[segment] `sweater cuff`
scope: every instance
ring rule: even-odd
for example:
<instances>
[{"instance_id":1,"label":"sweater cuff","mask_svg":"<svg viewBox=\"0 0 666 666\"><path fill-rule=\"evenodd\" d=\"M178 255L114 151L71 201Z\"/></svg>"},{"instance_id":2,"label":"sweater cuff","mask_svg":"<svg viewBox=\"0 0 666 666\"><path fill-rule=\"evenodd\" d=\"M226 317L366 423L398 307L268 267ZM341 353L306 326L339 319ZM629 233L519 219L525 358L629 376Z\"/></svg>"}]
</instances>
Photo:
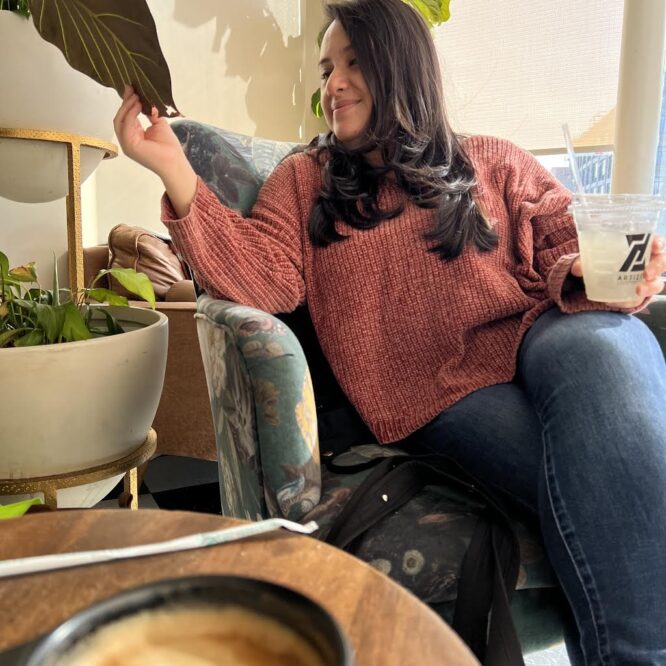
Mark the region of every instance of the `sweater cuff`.
<instances>
[{"instance_id":1,"label":"sweater cuff","mask_svg":"<svg viewBox=\"0 0 666 666\"><path fill-rule=\"evenodd\" d=\"M187 216L179 218L166 192L162 195L161 202L161 220L170 230L173 224L190 218L191 211L199 204L204 203L203 208L208 208L208 196L214 196L208 189L200 176L197 176L196 188L194 197L190 205L190 208Z\"/></svg>"},{"instance_id":2,"label":"sweater cuff","mask_svg":"<svg viewBox=\"0 0 666 666\"><path fill-rule=\"evenodd\" d=\"M547 285L549 294L560 310L566 314L595 310L602 311L613 311L628 314L632 314L643 309L651 302L652 298L645 298L639 305L628 308L624 308L590 300L586 298L583 279L571 275L571 266L578 257L578 252L561 256L552 268L548 276Z\"/></svg>"}]
</instances>

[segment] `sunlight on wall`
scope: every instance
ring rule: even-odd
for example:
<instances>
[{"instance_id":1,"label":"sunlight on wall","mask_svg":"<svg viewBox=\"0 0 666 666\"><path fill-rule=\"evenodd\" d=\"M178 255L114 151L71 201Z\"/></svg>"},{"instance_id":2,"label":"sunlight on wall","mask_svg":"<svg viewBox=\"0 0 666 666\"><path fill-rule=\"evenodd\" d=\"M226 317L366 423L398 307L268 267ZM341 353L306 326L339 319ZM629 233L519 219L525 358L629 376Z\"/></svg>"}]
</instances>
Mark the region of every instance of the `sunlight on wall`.
<instances>
[{"instance_id":1,"label":"sunlight on wall","mask_svg":"<svg viewBox=\"0 0 666 666\"><path fill-rule=\"evenodd\" d=\"M316 86L316 32L310 36L307 31L320 29L321 9L315 0L148 0L157 28L161 45L170 68L175 102L186 117L245 134L281 140L303 141L317 132L308 116L310 95ZM160 179L122 156L97 169L99 242L104 242L110 229L119 222L165 231L159 219L159 205L162 189ZM303 76L303 70L312 70L313 79Z\"/></svg>"}]
</instances>

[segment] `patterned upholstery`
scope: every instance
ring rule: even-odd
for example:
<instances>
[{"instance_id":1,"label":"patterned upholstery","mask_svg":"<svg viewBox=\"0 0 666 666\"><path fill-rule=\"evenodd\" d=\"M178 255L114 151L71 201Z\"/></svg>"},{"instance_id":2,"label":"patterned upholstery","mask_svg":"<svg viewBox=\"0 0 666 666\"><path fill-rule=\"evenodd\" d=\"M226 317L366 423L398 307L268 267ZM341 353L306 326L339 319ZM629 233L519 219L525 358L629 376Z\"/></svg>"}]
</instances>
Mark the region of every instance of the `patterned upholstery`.
<instances>
[{"instance_id":1,"label":"patterned upholstery","mask_svg":"<svg viewBox=\"0 0 666 666\"><path fill-rule=\"evenodd\" d=\"M297 521L317 520L322 537L355 488L369 472L344 475L333 474L320 464L317 437L317 406L306 359L297 338L280 319L259 310L202 295L198 302L198 329L218 446L221 504L224 515L255 519L281 515ZM399 582L448 618L456 592L459 566L473 530L479 507L449 487L427 487L408 503L367 532L357 550L357 555ZM190 121L177 121L173 125L193 166L224 203L247 213L264 178L283 157L298 147L292 144L252 139ZM562 598L545 555L536 526L528 517L515 515L521 550L520 574L512 609L525 651L541 648L560 639ZM663 347L666 343L666 298L640 315L656 332ZM380 455L392 455L398 450L369 443L354 447L347 456L354 462ZM307 349L312 340L300 340Z\"/></svg>"}]
</instances>

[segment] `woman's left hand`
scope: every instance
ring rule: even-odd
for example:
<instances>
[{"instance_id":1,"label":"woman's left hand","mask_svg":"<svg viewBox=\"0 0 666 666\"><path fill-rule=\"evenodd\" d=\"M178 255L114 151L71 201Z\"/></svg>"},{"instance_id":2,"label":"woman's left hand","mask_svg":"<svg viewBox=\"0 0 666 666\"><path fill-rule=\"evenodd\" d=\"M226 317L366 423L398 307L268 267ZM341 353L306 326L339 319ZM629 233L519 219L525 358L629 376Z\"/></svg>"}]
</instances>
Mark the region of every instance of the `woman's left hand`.
<instances>
[{"instance_id":1,"label":"woman's left hand","mask_svg":"<svg viewBox=\"0 0 666 666\"><path fill-rule=\"evenodd\" d=\"M607 305L621 309L629 309L640 305L646 298L660 293L664 287L664 283L661 277L662 273L666 272L666 253L664 253L664 239L656 234L652 240L651 257L644 271L644 278L636 287L637 300L635 302L607 303ZM583 278L582 264L579 256L571 266L571 274L576 277Z\"/></svg>"}]
</instances>

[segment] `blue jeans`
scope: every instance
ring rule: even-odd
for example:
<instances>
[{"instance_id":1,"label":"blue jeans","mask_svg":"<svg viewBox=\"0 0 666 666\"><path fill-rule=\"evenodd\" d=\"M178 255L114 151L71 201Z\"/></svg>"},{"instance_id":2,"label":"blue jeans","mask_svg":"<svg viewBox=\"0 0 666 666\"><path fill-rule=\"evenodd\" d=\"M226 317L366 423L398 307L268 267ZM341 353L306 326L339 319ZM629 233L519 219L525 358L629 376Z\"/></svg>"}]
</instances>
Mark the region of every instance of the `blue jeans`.
<instances>
[{"instance_id":1,"label":"blue jeans","mask_svg":"<svg viewBox=\"0 0 666 666\"><path fill-rule=\"evenodd\" d=\"M567 315L554 308L542 315L528 332L520 348L515 382L481 389L461 400L413 435L427 450L448 454L483 481L498 488L538 514L548 555L571 607L576 626L566 645L574 666L666 665L666 367L663 354L649 328L635 317L598 311Z\"/></svg>"}]
</instances>

